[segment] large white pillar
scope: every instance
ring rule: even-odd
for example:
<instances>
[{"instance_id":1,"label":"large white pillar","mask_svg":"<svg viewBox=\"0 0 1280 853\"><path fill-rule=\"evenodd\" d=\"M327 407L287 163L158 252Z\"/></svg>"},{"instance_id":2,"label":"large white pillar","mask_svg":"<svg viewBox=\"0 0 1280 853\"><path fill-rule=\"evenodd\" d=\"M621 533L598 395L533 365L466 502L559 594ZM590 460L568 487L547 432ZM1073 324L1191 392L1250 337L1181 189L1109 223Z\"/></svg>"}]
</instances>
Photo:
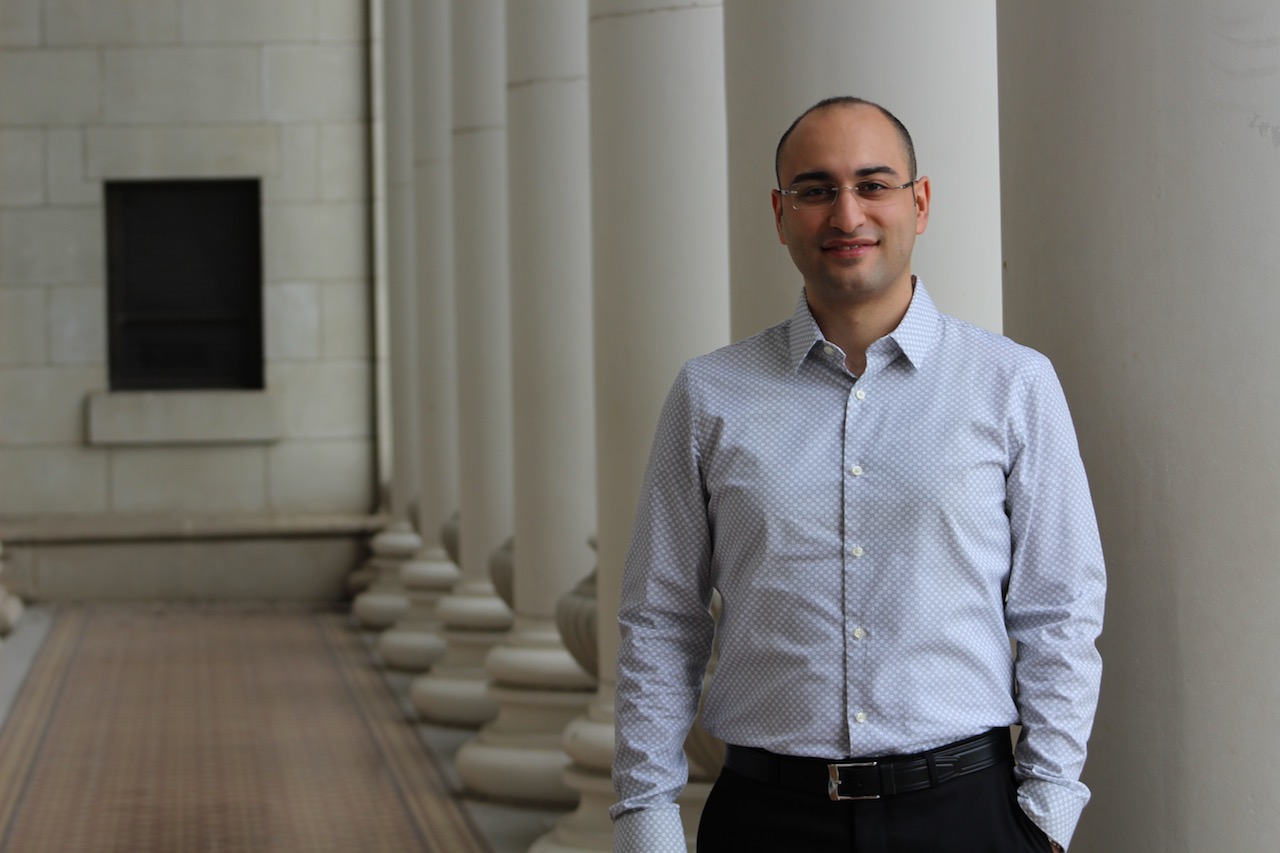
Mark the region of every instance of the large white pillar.
<instances>
[{"instance_id":1,"label":"large white pillar","mask_svg":"<svg viewBox=\"0 0 1280 853\"><path fill-rule=\"evenodd\" d=\"M1084 777L1094 791L1072 846L1072 852L1272 850L1280 836L1280 733L1275 724L1280 682L1273 674L1280 650L1275 607L1280 591L1274 556L1280 551L1279 396L1274 366L1280 359L1280 262L1275 245L1280 219L1280 76L1277 72L1280 7L1270 0L1138 0L1091 7L1087 15L1057 4L999 3L1007 329L1012 336L1046 352L1054 360L1071 404L1093 490L1111 581L1101 646L1104 668L1101 700Z\"/></svg>"},{"instance_id":2,"label":"large white pillar","mask_svg":"<svg viewBox=\"0 0 1280 853\"><path fill-rule=\"evenodd\" d=\"M440 601L437 613L445 625L446 654L431 672L415 681L409 690L414 704L426 719L458 725L479 725L493 718L499 706L488 694L484 657L512 625L512 613L496 595L488 575L488 559L512 533L512 440L506 126L505 9L502 0L464 0L453 3L451 21L453 68L453 196L456 327L461 575L451 594Z\"/></svg>"},{"instance_id":3,"label":"large white pillar","mask_svg":"<svg viewBox=\"0 0 1280 853\"><path fill-rule=\"evenodd\" d=\"M520 426L514 436L514 586L515 626L504 642L491 650L486 661L491 696L500 702L499 715L457 753L456 768L466 787L493 798L573 805L578 794L560 780L569 759L561 747L561 734L568 723L583 712L594 691L595 678L576 663L562 644L554 619L558 596L591 572L595 557L587 543L595 528L595 462L592 352L586 0L513 1L508 3L508 135L510 203L513 417Z\"/></svg>"},{"instance_id":4,"label":"large white pillar","mask_svg":"<svg viewBox=\"0 0 1280 853\"><path fill-rule=\"evenodd\" d=\"M769 198L775 183L773 164L778 139L800 113L825 97L851 95L878 102L895 114L913 134L921 173L933 180L933 212L927 232L917 243L912 266L942 310L995 331L1001 330L1000 227L995 0L960 0L946 3L918 0L736 0L725 5L726 75L728 106L733 338L742 339L790 316L803 281L776 235Z\"/></svg>"},{"instance_id":5,"label":"large white pillar","mask_svg":"<svg viewBox=\"0 0 1280 853\"><path fill-rule=\"evenodd\" d=\"M360 573L372 582L353 602L353 615L368 628L386 628L403 615L410 605L398 576L403 562L421 548L421 540L414 528L410 507L416 490L416 333L413 310L415 289L413 168L412 73L412 46L408 32L409 0L383 0L373 8L381 10L378 61L379 96L374 99L382 105L380 170L383 198L377 224L379 253L386 261L378 265L385 273L389 347L390 475L387 499L391 522L371 540L373 555Z\"/></svg>"},{"instance_id":6,"label":"large white pillar","mask_svg":"<svg viewBox=\"0 0 1280 853\"><path fill-rule=\"evenodd\" d=\"M386 664L405 671L424 671L446 652L437 611L439 600L454 586L460 572L445 552L439 530L457 506L458 492L454 274L453 256L452 191L451 60L449 0L419 0L412 5L412 20L405 29L411 34L413 142L417 387L418 419L417 520L423 547L400 567L400 578L408 604L407 612L378 638L378 653Z\"/></svg>"},{"instance_id":7,"label":"large white pillar","mask_svg":"<svg viewBox=\"0 0 1280 853\"><path fill-rule=\"evenodd\" d=\"M615 798L609 777L613 739L613 700L619 637L616 623L623 563L657 416L682 362L728 342L728 260L723 18L719 2L656 5L642 0L613 0L591 3L589 25L594 316L599 551L598 561L600 689L587 714L565 729L565 747L574 761L565 779L582 794L579 808L533 846L537 852L610 850L613 838L606 811ZM698 819L698 808L685 809L689 827Z\"/></svg>"}]
</instances>

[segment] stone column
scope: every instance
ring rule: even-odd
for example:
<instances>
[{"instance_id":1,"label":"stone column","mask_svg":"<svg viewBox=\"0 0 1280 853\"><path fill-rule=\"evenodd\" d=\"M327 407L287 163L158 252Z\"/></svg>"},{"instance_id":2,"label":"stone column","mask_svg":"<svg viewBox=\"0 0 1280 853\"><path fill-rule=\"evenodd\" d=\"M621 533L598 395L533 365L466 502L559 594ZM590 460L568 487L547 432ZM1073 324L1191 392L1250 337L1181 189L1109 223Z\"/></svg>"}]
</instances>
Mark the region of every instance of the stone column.
<instances>
[{"instance_id":1,"label":"stone column","mask_svg":"<svg viewBox=\"0 0 1280 853\"><path fill-rule=\"evenodd\" d=\"M508 146L510 170L511 279L512 337L513 415L520 427L514 439L514 577L515 627L504 642L489 652L490 695L501 703L499 716L459 750L456 763L461 780L471 789L497 799L574 805L578 794L560 780L569 759L560 744L565 725L583 712L595 688L594 673L587 673L571 658L555 628L557 597L591 572L595 557L587 543L595 527L595 463L591 315L591 283L586 0L546 0L536 3L508 2Z\"/></svg>"},{"instance_id":2,"label":"stone column","mask_svg":"<svg viewBox=\"0 0 1280 853\"><path fill-rule=\"evenodd\" d=\"M1010 334L1053 358L1073 410L1110 568L1102 695L1084 778L1094 791L1071 849L1075 853L1270 849L1280 835L1280 816L1272 793L1280 782L1280 734L1274 725L1280 682L1273 674L1280 649L1274 610L1280 591L1274 556L1280 549L1280 480L1274 469L1280 454L1280 402L1274 365L1280 358L1280 268L1274 243L1280 208L1280 12L1271 0L1136 2L1091 8L1088 16L1054 4L999 3L1006 326Z\"/></svg>"},{"instance_id":3,"label":"stone column","mask_svg":"<svg viewBox=\"0 0 1280 853\"><path fill-rule=\"evenodd\" d=\"M484 657L512 625L512 611L496 596L488 574L488 559L512 533L512 438L506 127L505 10L502 0L466 0L453 3L451 28L453 51L453 161L458 389L458 422L461 575L451 594L442 599L437 612L446 629L447 652L431 673L416 680L409 691L413 702L426 719L457 725L480 725L496 715L499 705L488 693Z\"/></svg>"},{"instance_id":4,"label":"stone column","mask_svg":"<svg viewBox=\"0 0 1280 853\"><path fill-rule=\"evenodd\" d=\"M412 5L412 41L415 217L418 409L418 524L425 545L400 567L400 578L408 603L408 612L378 638L378 653L386 664L407 671L424 671L445 653L445 645L437 612L438 602L459 578L458 567L447 557L440 535L441 526L458 505L457 393L454 322L455 316L452 208L452 166L450 13L448 0L420 0Z\"/></svg>"},{"instance_id":5,"label":"stone column","mask_svg":"<svg viewBox=\"0 0 1280 853\"><path fill-rule=\"evenodd\" d=\"M661 406L683 361L728 342L727 211L723 20L720 3L691 3L654 13L644 0L591 3L589 27L596 405L599 554L598 588L600 688L587 713L565 729L565 747L573 761L565 780L582 794L580 806L533 846L538 853L612 849L612 831L606 811L615 799L609 776L613 741L613 700L619 639L616 622L624 557L629 541L643 474ZM685 806L683 810L691 836L701 808ZM694 784L689 794L706 795Z\"/></svg>"},{"instance_id":6,"label":"stone column","mask_svg":"<svg viewBox=\"0 0 1280 853\"><path fill-rule=\"evenodd\" d=\"M729 171L733 338L742 339L791 315L802 281L774 229L769 197L775 182L773 164L778 138L801 112L821 99L837 95L854 95L881 103L901 119L914 136L921 173L932 178L934 215L916 246L913 266L942 310L998 332L1001 327L999 186L995 0L966 0L942 4L921 0L867 0L857 3L819 2L812 0L736 0L725 5L726 75L730 153ZM876 37L866 37L868 23L874 22Z\"/></svg>"},{"instance_id":7,"label":"stone column","mask_svg":"<svg viewBox=\"0 0 1280 853\"><path fill-rule=\"evenodd\" d=\"M353 615L368 628L386 628L403 615L410 605L399 579L401 564L421 548L422 542L413 526L410 507L414 493L416 428L416 361L414 317L414 282L413 135L411 91L412 47L408 32L409 0L385 0L373 7L382 11L380 26L379 78L382 109L381 168L383 198L377 226L379 250L386 262L379 265L385 273L389 340L390 478L388 489L390 524L371 541L373 554L360 573L372 582L353 602Z\"/></svg>"},{"instance_id":8,"label":"stone column","mask_svg":"<svg viewBox=\"0 0 1280 853\"><path fill-rule=\"evenodd\" d=\"M0 541L0 638L5 637L14 630L20 620L24 610L24 603L19 597L9 592L2 579L5 560L3 550L3 543Z\"/></svg>"}]
</instances>

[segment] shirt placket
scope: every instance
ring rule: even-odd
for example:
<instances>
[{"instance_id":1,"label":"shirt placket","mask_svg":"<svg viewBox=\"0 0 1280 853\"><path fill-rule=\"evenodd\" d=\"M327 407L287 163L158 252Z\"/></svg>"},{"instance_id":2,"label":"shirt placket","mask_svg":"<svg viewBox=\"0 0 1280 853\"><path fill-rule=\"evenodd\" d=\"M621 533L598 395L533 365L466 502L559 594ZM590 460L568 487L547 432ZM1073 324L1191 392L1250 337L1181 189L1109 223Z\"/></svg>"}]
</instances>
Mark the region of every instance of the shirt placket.
<instances>
[{"instance_id":1,"label":"shirt placket","mask_svg":"<svg viewBox=\"0 0 1280 853\"><path fill-rule=\"evenodd\" d=\"M876 559L876 543L869 538L864 508L867 500L868 473L863 456L869 409L873 402L867 388L865 373L850 389L846 402L841 466L844 515L842 539L844 571L843 625L845 644L846 723L851 746L865 739L859 729L871 722L870 693L866 688L866 669L870 646L873 640L865 609L869 574Z\"/></svg>"}]
</instances>

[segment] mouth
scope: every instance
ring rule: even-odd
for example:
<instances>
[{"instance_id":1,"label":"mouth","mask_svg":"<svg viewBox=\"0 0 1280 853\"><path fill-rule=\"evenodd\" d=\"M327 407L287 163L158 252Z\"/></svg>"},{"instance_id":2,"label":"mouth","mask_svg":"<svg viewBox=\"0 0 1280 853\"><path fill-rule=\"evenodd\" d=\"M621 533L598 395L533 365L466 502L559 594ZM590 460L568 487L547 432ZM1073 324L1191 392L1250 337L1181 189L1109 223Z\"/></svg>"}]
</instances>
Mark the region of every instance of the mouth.
<instances>
[{"instance_id":1,"label":"mouth","mask_svg":"<svg viewBox=\"0 0 1280 853\"><path fill-rule=\"evenodd\" d=\"M852 240L830 240L822 244L822 252L829 257L845 259L855 259L867 255L877 245L876 241L865 239L854 239Z\"/></svg>"}]
</instances>

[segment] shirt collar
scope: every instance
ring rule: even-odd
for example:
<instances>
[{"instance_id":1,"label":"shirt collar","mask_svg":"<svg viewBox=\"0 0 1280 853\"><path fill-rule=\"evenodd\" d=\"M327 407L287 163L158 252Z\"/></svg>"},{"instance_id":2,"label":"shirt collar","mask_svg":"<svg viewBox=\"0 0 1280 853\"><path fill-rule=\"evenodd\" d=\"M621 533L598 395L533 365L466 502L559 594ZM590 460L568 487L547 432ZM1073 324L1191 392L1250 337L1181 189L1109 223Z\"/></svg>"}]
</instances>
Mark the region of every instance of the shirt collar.
<instances>
[{"instance_id":1,"label":"shirt collar","mask_svg":"<svg viewBox=\"0 0 1280 853\"><path fill-rule=\"evenodd\" d=\"M893 340L902 352L917 370L921 367L928 353L934 346L940 335L940 313L928 294L922 281L917 276L911 302L906 313L896 329L886 337Z\"/></svg>"},{"instance_id":2,"label":"shirt collar","mask_svg":"<svg viewBox=\"0 0 1280 853\"><path fill-rule=\"evenodd\" d=\"M917 276L912 298L907 311L897 328L871 346L874 347L890 340L906 357L915 368L919 369L928 353L938 339L940 314L929 295L922 281ZM827 343L809 308L802 288L790 321L789 334L789 353L792 370L797 371L816 345Z\"/></svg>"},{"instance_id":3,"label":"shirt collar","mask_svg":"<svg viewBox=\"0 0 1280 853\"><path fill-rule=\"evenodd\" d=\"M798 371L803 362L816 345L826 341L809 309L803 288L802 288L789 324L789 362L793 372Z\"/></svg>"}]
</instances>

